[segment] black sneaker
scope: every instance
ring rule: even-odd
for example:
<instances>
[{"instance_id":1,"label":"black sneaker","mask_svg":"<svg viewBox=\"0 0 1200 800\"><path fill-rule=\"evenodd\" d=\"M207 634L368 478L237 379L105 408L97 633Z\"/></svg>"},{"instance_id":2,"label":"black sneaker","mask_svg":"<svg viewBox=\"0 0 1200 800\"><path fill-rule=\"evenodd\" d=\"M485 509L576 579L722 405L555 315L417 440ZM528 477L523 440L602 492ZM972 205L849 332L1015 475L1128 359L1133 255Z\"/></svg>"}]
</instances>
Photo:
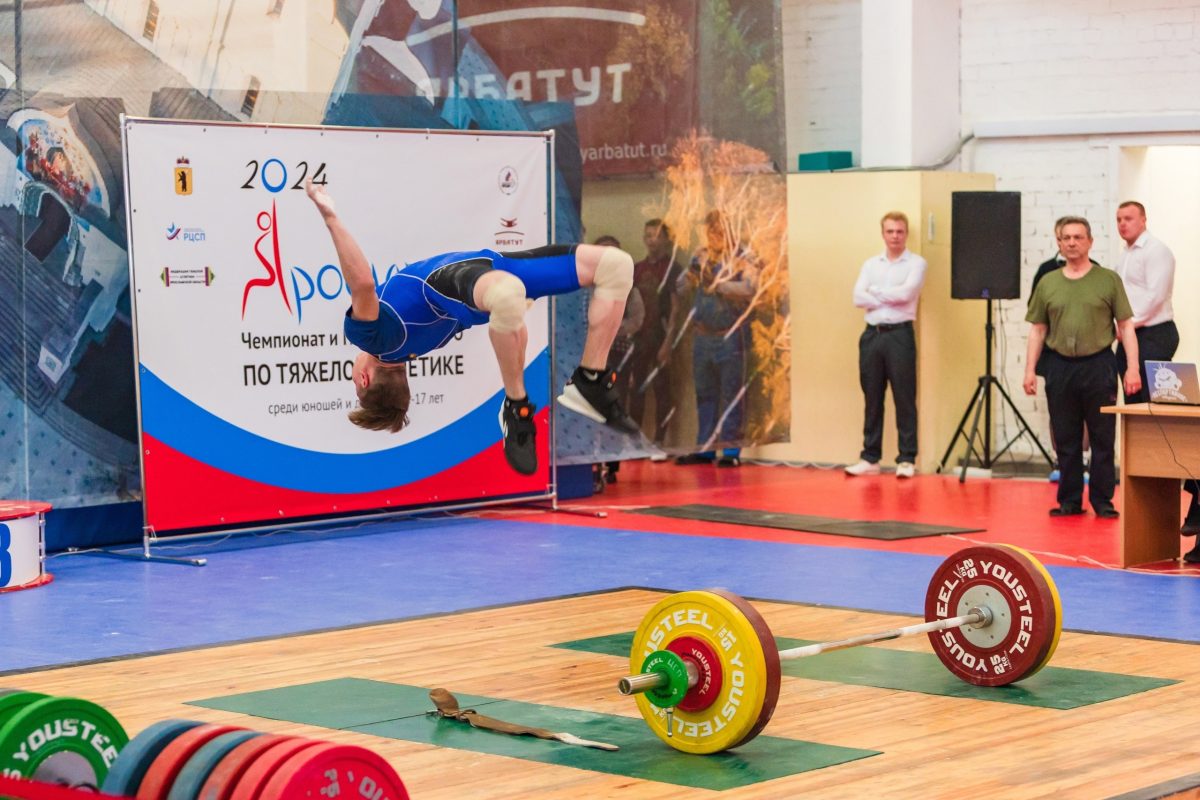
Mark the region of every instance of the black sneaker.
<instances>
[{"instance_id":1,"label":"black sneaker","mask_svg":"<svg viewBox=\"0 0 1200 800\"><path fill-rule=\"evenodd\" d=\"M532 475L537 470L536 436L536 428L534 420L535 406L527 400L514 401L506 397L502 405L499 420L504 442L504 454L511 467L520 474Z\"/></svg>"},{"instance_id":2,"label":"black sneaker","mask_svg":"<svg viewBox=\"0 0 1200 800\"><path fill-rule=\"evenodd\" d=\"M621 407L615 388L617 373L611 370L598 374L594 380L579 366L572 376L557 399L560 404L575 412L627 434L635 435L640 432L640 428L626 413Z\"/></svg>"}]
</instances>

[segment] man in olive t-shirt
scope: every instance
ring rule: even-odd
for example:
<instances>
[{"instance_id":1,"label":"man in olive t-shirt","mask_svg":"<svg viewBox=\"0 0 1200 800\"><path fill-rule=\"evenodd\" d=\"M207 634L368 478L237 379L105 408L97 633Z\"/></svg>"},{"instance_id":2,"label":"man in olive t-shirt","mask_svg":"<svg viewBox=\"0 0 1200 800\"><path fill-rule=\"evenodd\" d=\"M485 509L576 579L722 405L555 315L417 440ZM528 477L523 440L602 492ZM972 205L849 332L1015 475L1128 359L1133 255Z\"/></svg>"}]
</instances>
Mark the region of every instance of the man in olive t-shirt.
<instances>
[{"instance_id":1,"label":"man in olive t-shirt","mask_svg":"<svg viewBox=\"0 0 1200 800\"><path fill-rule=\"evenodd\" d=\"M1033 396L1037 385L1036 365L1045 349L1044 371L1051 425L1057 448L1061 473L1057 494L1058 506L1050 510L1052 517L1082 514L1083 474L1083 431L1086 424L1092 448L1088 499L1097 517L1117 518L1112 502L1115 485L1115 416L1101 413L1101 406L1116 404L1116 363L1112 348L1115 327L1134 367L1123 375L1126 396L1142 387L1136 356L1137 341L1132 322L1132 311L1120 277L1113 271L1094 265L1088 258L1093 239L1088 221L1078 216L1064 219L1059 240L1067 264L1042 278L1030 301L1026 319L1033 324L1029 335L1024 390Z\"/></svg>"}]
</instances>

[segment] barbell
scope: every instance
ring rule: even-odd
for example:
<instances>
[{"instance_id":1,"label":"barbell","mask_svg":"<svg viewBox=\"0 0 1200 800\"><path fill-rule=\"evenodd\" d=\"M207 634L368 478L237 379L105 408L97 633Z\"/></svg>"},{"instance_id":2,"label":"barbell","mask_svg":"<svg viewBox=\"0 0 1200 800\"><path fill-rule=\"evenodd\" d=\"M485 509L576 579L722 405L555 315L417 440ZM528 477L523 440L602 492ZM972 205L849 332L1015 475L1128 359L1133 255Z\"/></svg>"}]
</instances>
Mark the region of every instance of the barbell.
<instances>
[{"instance_id":1,"label":"barbell","mask_svg":"<svg viewBox=\"0 0 1200 800\"><path fill-rule=\"evenodd\" d=\"M780 651L765 620L749 602L726 590L685 591L664 597L645 615L634 636L630 667L638 672L618 680L618 691L634 696L643 718L654 733L676 750L696 754L711 754L744 745L758 735L772 718L779 697L782 661L925 633L936 655L952 674L969 683L987 687L1003 686L1031 676L1048 663L1058 644L1062 626L1061 600L1049 572L1029 552L1011 545L981 545L965 548L946 559L935 571L926 594L924 623Z\"/></svg>"}]
</instances>

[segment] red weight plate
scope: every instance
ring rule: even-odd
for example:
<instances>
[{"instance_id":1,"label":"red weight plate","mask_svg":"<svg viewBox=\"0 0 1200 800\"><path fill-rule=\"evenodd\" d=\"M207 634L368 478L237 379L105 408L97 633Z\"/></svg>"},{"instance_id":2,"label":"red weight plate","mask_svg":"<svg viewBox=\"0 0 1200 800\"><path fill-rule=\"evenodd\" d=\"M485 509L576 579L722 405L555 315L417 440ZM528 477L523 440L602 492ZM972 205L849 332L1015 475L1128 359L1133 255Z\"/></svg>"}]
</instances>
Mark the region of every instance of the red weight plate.
<instances>
[{"instance_id":1,"label":"red weight plate","mask_svg":"<svg viewBox=\"0 0 1200 800\"><path fill-rule=\"evenodd\" d=\"M285 798L291 799L344 797L365 800L408 800L409 796L399 776L386 760L372 751L358 746L329 743L321 743L317 746L295 754L278 768L263 791L262 798Z\"/></svg>"},{"instance_id":2,"label":"red weight plate","mask_svg":"<svg viewBox=\"0 0 1200 800\"><path fill-rule=\"evenodd\" d=\"M936 655L952 673L970 684L982 686L1007 685L1030 675L1043 664L1057 640L1058 612L1053 593L1042 572L1018 551L999 547L977 546L958 551L941 564L930 581L925 604L925 618L930 621L965 615L973 605L987 605L993 613L993 622L988 628L974 629L968 627L928 633Z\"/></svg>"},{"instance_id":3,"label":"red weight plate","mask_svg":"<svg viewBox=\"0 0 1200 800\"><path fill-rule=\"evenodd\" d=\"M763 651L767 672L765 684L766 693L758 719L752 729L740 740L728 749L737 747L754 739L769 723L776 707L781 685L781 665L778 648L770 628L759 612L747 601L738 595L723 589L708 589L706 591L724 598L736 606L753 628Z\"/></svg>"},{"instance_id":4,"label":"red weight plate","mask_svg":"<svg viewBox=\"0 0 1200 800\"><path fill-rule=\"evenodd\" d=\"M298 753L321 744L321 742L297 737L277 744L262 753L246 770L238 781L229 800L290 800L287 796L265 794L264 789L281 765Z\"/></svg>"},{"instance_id":5,"label":"red weight plate","mask_svg":"<svg viewBox=\"0 0 1200 800\"><path fill-rule=\"evenodd\" d=\"M217 736L226 733L243 729L237 726L210 724L203 724L182 733L172 740L154 760L140 783L136 796L136 800L166 800L176 778L188 760L206 743Z\"/></svg>"},{"instance_id":6,"label":"red weight plate","mask_svg":"<svg viewBox=\"0 0 1200 800\"><path fill-rule=\"evenodd\" d=\"M664 648L695 664L698 672L698 681L677 705L678 710L696 712L708 708L719 697L723 683L723 675L720 660L716 652L710 644L693 636L681 636L666 644Z\"/></svg>"},{"instance_id":7,"label":"red weight plate","mask_svg":"<svg viewBox=\"0 0 1200 800\"><path fill-rule=\"evenodd\" d=\"M196 800L230 800L240 779L259 756L278 744L296 739L296 737L281 735L264 735L245 742L235 748L218 763L203 785Z\"/></svg>"}]
</instances>

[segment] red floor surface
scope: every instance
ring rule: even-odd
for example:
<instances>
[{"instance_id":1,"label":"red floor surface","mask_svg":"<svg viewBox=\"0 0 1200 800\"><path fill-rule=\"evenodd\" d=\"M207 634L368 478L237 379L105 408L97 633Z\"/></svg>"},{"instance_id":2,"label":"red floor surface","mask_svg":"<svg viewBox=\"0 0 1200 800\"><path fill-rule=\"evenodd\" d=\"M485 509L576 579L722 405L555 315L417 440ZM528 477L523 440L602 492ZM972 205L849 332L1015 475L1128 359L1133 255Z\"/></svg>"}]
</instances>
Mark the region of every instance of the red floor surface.
<instances>
[{"instance_id":1,"label":"red floor surface","mask_svg":"<svg viewBox=\"0 0 1200 800\"><path fill-rule=\"evenodd\" d=\"M1008 479L970 479L961 484L956 476L922 475L903 481L888 473L877 476L849 477L839 470L745 464L738 468L720 468L713 465L681 466L669 462L623 461L616 482L591 498L562 502L561 509L608 512L606 518L566 513L528 515L527 519L583 526L944 555L963 547L966 541L1010 543L1032 551L1047 564L1113 567L1118 563L1120 521L1098 519L1092 514L1060 519L1047 515L1055 504L1056 485L1044 480ZM985 529L978 533L917 538L894 542L635 514L622 509L687 504L721 505L765 511L861 520L893 520ZM1200 568L1176 562L1140 565L1139 569L1200 575ZM1181 552L1191 549L1195 540L1181 538Z\"/></svg>"}]
</instances>

